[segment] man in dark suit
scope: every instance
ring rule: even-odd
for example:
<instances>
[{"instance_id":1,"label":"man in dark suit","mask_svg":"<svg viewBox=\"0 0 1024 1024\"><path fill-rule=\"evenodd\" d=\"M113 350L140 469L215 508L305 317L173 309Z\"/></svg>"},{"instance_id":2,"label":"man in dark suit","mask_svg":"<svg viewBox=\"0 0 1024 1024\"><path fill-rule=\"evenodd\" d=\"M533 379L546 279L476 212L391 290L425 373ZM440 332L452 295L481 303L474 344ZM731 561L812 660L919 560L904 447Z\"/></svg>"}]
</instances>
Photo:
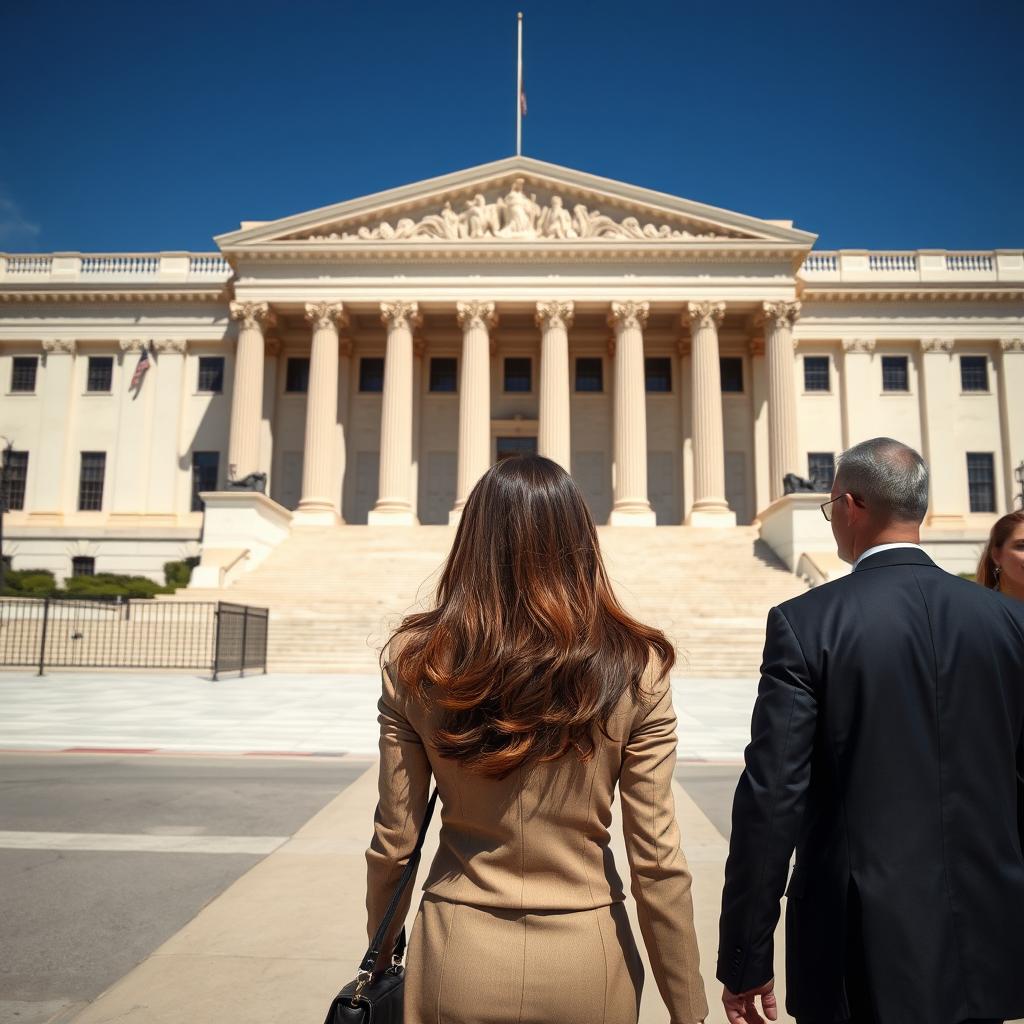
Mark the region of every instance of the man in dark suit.
<instances>
[{"instance_id":1,"label":"man in dark suit","mask_svg":"<svg viewBox=\"0 0 1024 1024\"><path fill-rule=\"evenodd\" d=\"M830 517L840 556L853 564L853 573L772 608L745 766L735 797L722 908L717 974L730 1023L759 1024L762 1016L778 1019L773 987L773 937L793 848L797 859L786 890L787 1010L802 1024L950 1024L1024 1017L1024 857L1018 830L1017 775L1024 763L1024 604L940 570L919 545L919 527L927 508L928 472L919 454L899 442L879 437L842 454L825 514Z\"/></svg>"}]
</instances>

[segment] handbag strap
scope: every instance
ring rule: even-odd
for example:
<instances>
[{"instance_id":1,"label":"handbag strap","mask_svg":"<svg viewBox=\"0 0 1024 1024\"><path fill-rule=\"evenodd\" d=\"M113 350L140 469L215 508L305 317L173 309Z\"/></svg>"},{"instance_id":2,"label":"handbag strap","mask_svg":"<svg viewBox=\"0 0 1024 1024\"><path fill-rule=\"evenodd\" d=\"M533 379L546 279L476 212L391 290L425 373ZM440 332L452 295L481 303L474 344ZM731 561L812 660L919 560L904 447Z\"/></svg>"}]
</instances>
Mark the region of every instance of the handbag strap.
<instances>
[{"instance_id":1,"label":"handbag strap","mask_svg":"<svg viewBox=\"0 0 1024 1024\"><path fill-rule=\"evenodd\" d=\"M437 799L438 792L436 784L427 805L416 843L381 922L360 965L359 972L372 973L376 964L384 938L400 903L404 891L414 876L421 856L422 848ZM405 950L406 938L404 925L395 943L392 956L400 962Z\"/></svg>"}]
</instances>

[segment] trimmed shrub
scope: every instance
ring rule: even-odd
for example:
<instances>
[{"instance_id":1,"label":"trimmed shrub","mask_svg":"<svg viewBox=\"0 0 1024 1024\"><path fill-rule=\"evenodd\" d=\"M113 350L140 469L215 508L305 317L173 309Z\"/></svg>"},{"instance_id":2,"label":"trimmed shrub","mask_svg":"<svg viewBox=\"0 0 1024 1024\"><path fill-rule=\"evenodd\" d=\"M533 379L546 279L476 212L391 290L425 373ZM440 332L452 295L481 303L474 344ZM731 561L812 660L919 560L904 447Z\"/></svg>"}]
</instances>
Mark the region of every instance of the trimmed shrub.
<instances>
[{"instance_id":1,"label":"trimmed shrub","mask_svg":"<svg viewBox=\"0 0 1024 1024\"><path fill-rule=\"evenodd\" d=\"M185 586L189 583L192 570L200 561L197 555L183 560L166 562L163 566L166 586L172 591Z\"/></svg>"}]
</instances>

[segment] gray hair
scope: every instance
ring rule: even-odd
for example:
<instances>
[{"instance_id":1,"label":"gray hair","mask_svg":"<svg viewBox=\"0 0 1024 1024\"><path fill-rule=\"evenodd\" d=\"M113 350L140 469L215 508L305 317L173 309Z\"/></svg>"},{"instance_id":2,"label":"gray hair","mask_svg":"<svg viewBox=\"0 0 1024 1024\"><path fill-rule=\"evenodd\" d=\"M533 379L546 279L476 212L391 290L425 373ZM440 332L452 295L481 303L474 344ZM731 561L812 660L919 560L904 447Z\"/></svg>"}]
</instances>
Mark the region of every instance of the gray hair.
<instances>
[{"instance_id":1,"label":"gray hair","mask_svg":"<svg viewBox=\"0 0 1024 1024\"><path fill-rule=\"evenodd\" d=\"M929 488L929 471L919 452L892 438L880 437L861 442L839 455L835 479L844 491L849 491L861 499L870 510L886 514L893 520L921 523L927 511Z\"/></svg>"}]
</instances>

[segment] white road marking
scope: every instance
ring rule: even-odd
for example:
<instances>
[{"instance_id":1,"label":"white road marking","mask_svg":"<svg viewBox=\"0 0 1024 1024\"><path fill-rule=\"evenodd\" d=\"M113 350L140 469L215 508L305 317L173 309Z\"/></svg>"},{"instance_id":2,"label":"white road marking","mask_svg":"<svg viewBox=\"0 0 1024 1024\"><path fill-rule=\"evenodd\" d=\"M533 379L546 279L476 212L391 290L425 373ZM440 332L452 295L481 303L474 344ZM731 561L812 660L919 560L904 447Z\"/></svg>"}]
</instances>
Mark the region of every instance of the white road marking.
<instances>
[{"instance_id":1,"label":"white road marking","mask_svg":"<svg viewBox=\"0 0 1024 1024\"><path fill-rule=\"evenodd\" d=\"M288 837L266 836L168 835L48 832L22 831L0 831L0 849L114 852L238 854L263 855L271 853L287 841Z\"/></svg>"}]
</instances>

